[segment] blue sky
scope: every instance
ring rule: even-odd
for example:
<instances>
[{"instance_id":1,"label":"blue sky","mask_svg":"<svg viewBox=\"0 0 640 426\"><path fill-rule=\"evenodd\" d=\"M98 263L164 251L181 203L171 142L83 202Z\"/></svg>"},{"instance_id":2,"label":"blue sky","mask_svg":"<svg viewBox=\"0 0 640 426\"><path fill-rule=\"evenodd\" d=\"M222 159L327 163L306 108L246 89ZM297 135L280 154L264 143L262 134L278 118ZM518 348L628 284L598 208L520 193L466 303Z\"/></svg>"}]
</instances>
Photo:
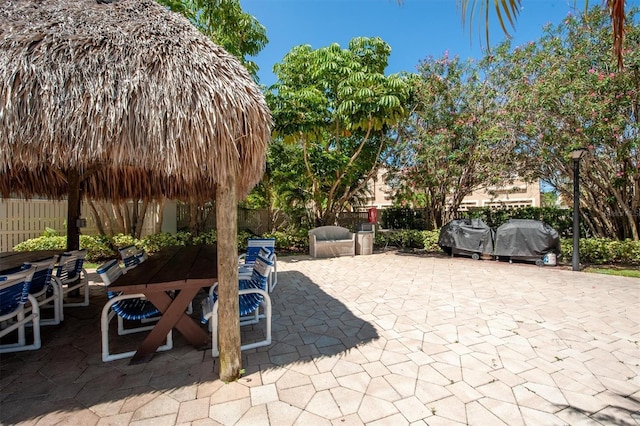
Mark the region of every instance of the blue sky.
<instances>
[{"instance_id":1,"label":"blue sky","mask_svg":"<svg viewBox=\"0 0 640 426\"><path fill-rule=\"evenodd\" d=\"M243 10L257 18L267 29L268 44L254 60L260 68L259 74L260 84L271 85L276 81L271 69L296 45L309 44L316 49L336 42L345 49L352 38L360 36L380 36L392 49L387 74L402 71L414 72L419 61L431 56L440 57L447 49L450 56L479 59L486 44L484 32L478 31L479 19L473 22L473 28L469 28L469 21L463 26L461 14L456 5L456 0L405 0L400 6L396 0L240 0ZM539 38L546 23L558 24L569 12L584 11L584 0L522 0L523 7L517 21L515 30L511 30L514 45L519 45ZM506 39L495 17L490 24L492 46ZM627 8L639 5L640 0L627 0ZM601 0L590 0L590 5L601 4Z\"/></svg>"}]
</instances>

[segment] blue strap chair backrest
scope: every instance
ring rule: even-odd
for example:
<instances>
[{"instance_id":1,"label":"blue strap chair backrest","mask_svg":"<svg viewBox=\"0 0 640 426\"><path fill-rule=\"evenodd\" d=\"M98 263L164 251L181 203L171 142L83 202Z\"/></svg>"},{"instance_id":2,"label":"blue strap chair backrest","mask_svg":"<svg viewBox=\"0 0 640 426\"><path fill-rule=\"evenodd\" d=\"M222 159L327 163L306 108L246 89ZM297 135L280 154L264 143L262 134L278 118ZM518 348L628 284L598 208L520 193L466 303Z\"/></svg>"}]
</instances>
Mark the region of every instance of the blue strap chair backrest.
<instances>
[{"instance_id":1,"label":"blue strap chair backrest","mask_svg":"<svg viewBox=\"0 0 640 426\"><path fill-rule=\"evenodd\" d=\"M0 276L0 316L5 315L14 311L24 304L28 299L30 283L36 269L35 267L31 267L20 272L8 275Z\"/></svg>"},{"instance_id":2,"label":"blue strap chair backrest","mask_svg":"<svg viewBox=\"0 0 640 426\"><path fill-rule=\"evenodd\" d=\"M52 291L52 279L54 267L59 256L54 256L53 258L48 260L37 262L26 263L23 265L23 269L28 269L31 267L35 267L35 272L32 278L29 289L29 293L35 295L42 294L45 289L49 295Z\"/></svg>"},{"instance_id":3,"label":"blue strap chair backrest","mask_svg":"<svg viewBox=\"0 0 640 426\"><path fill-rule=\"evenodd\" d=\"M270 270L273 265L273 261L268 258L259 255L255 260L251 280L239 280L239 290L250 289L254 289L267 290L267 286ZM255 293L248 294L241 294L239 297L239 304L240 316L245 316L258 309L263 299L262 295Z\"/></svg>"},{"instance_id":4,"label":"blue strap chair backrest","mask_svg":"<svg viewBox=\"0 0 640 426\"><path fill-rule=\"evenodd\" d=\"M249 238L247 242L248 245L245 260L245 264L253 264L257 258L260 253L261 249L267 250L272 253L275 252L275 238Z\"/></svg>"},{"instance_id":5,"label":"blue strap chair backrest","mask_svg":"<svg viewBox=\"0 0 640 426\"><path fill-rule=\"evenodd\" d=\"M147 259L146 252L142 249L139 248L134 245L130 245L118 249L119 252L124 263L125 268L129 268L134 267L143 262Z\"/></svg>"},{"instance_id":6,"label":"blue strap chair backrest","mask_svg":"<svg viewBox=\"0 0 640 426\"><path fill-rule=\"evenodd\" d=\"M112 309L118 315L127 320L139 320L149 318L159 314L160 312L153 304L145 299L136 298L120 300L112 305ZM96 271L101 277L107 288L107 295L110 300L121 293L108 290L109 286L119 278L124 273L124 269L119 265L118 261L115 259L107 262L97 268Z\"/></svg>"},{"instance_id":7,"label":"blue strap chair backrest","mask_svg":"<svg viewBox=\"0 0 640 426\"><path fill-rule=\"evenodd\" d=\"M63 283L72 282L79 278L82 271L84 261L88 250L75 250L77 251L65 252L60 257L59 264L56 271L56 277L62 281Z\"/></svg>"}]
</instances>

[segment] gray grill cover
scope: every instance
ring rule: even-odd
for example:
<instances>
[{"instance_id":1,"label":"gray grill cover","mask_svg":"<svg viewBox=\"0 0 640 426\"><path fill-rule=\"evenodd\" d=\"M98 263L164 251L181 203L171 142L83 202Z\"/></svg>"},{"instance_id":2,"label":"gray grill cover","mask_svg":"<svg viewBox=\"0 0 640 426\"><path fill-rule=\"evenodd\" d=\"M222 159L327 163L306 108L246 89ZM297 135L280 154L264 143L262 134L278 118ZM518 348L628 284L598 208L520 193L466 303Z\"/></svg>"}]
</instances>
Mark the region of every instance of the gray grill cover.
<instances>
[{"instance_id":1,"label":"gray grill cover","mask_svg":"<svg viewBox=\"0 0 640 426\"><path fill-rule=\"evenodd\" d=\"M493 230L480 219L454 219L442 227L439 236L438 245L442 248L447 248L477 253L492 254L493 250Z\"/></svg>"},{"instance_id":2,"label":"gray grill cover","mask_svg":"<svg viewBox=\"0 0 640 426\"><path fill-rule=\"evenodd\" d=\"M525 219L511 219L496 229L494 255L499 256L503 256L540 257L547 253L553 252L560 255L560 241L558 232L547 224L541 221Z\"/></svg>"}]
</instances>

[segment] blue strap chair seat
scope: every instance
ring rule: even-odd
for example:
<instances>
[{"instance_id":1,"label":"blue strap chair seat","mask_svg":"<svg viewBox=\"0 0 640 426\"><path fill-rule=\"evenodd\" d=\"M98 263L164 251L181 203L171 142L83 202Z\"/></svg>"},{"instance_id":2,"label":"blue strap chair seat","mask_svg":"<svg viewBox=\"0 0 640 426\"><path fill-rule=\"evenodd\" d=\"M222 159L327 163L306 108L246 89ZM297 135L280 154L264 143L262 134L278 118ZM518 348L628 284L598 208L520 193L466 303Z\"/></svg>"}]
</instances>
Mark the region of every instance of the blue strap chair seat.
<instances>
[{"instance_id":1,"label":"blue strap chair seat","mask_svg":"<svg viewBox=\"0 0 640 426\"><path fill-rule=\"evenodd\" d=\"M241 350L245 350L270 345L271 341L271 313L272 309L271 300L267 289L270 272L274 262L271 258L259 255L254 263L251 279L240 279L238 284L240 325L257 324L263 317L266 321L265 339L258 341L241 345ZM212 357L219 356L218 339L218 296L216 291L218 283L216 283L210 289L209 296L202 301L202 323L209 322L209 326L212 333ZM259 310L262 305L264 309L264 314L260 315Z\"/></svg>"},{"instance_id":2,"label":"blue strap chair seat","mask_svg":"<svg viewBox=\"0 0 640 426\"><path fill-rule=\"evenodd\" d=\"M103 362L121 359L133 356L137 351L131 351L114 354L110 353L109 348L109 323L112 318L118 316L118 334L121 335L151 330L154 325L125 329L122 320L141 321L153 319L158 319L161 312L150 302L145 298L144 294L122 294L118 292L109 291L108 289L111 284L124 274L128 270L119 265L118 261L114 259L107 262L97 268L96 271L100 276L107 288L107 295L109 299L103 308L101 316L102 351L102 358ZM172 349L173 345L172 336L172 330L167 334L166 344L159 347L157 351L163 351Z\"/></svg>"}]
</instances>

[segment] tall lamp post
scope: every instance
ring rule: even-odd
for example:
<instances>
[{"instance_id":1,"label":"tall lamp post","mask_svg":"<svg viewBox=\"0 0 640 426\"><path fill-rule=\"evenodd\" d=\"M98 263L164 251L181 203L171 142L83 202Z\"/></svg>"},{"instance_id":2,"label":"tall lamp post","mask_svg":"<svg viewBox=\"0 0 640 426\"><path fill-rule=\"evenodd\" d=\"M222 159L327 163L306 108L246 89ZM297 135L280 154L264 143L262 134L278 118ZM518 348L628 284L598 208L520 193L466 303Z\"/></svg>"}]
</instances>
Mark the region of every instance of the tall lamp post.
<instances>
[{"instance_id":1,"label":"tall lamp post","mask_svg":"<svg viewBox=\"0 0 640 426\"><path fill-rule=\"evenodd\" d=\"M579 202L579 171L580 159L589 151L585 148L579 148L572 151L570 155L573 161L574 182L573 183L573 244L572 267L572 271L579 271L580 269L579 265L580 261L579 254L579 231L580 233L579 225L580 221Z\"/></svg>"}]
</instances>

